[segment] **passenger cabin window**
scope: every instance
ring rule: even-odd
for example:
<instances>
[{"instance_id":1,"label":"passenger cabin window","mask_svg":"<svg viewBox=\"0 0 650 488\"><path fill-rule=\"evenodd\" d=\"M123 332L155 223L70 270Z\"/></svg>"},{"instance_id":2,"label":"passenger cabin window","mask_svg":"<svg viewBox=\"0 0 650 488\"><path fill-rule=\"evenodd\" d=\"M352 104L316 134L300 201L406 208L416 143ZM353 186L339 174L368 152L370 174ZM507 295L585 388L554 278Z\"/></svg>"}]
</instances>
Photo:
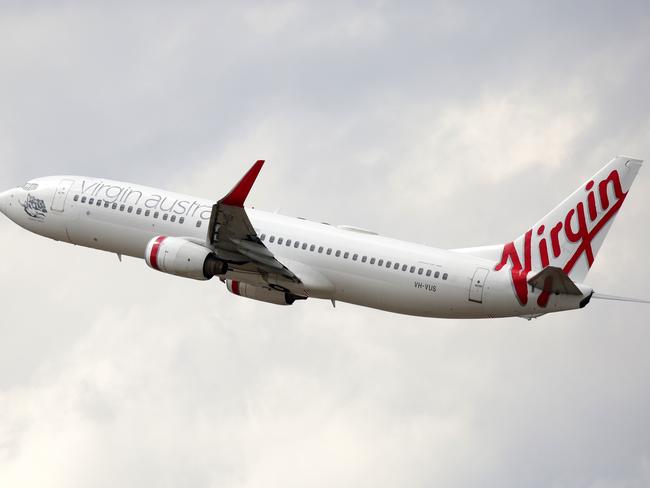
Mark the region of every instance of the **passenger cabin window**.
<instances>
[{"instance_id":1,"label":"passenger cabin window","mask_svg":"<svg viewBox=\"0 0 650 488\"><path fill-rule=\"evenodd\" d=\"M402 270L403 272L407 271L408 266L405 264L402 266Z\"/></svg>"},{"instance_id":2,"label":"passenger cabin window","mask_svg":"<svg viewBox=\"0 0 650 488\"><path fill-rule=\"evenodd\" d=\"M159 216L159 212L154 212L153 217L153 218L157 219ZM200 227L201 224L200 223L196 226L199 227ZM200 219L199 222L201 222Z\"/></svg>"},{"instance_id":3,"label":"passenger cabin window","mask_svg":"<svg viewBox=\"0 0 650 488\"><path fill-rule=\"evenodd\" d=\"M294 244L294 248L297 248L295 249L299 248L300 244L300 242L299 241L295 241Z\"/></svg>"},{"instance_id":4,"label":"passenger cabin window","mask_svg":"<svg viewBox=\"0 0 650 488\"><path fill-rule=\"evenodd\" d=\"M423 268L419 268L418 271L418 275L422 275L423 273Z\"/></svg>"},{"instance_id":5,"label":"passenger cabin window","mask_svg":"<svg viewBox=\"0 0 650 488\"><path fill-rule=\"evenodd\" d=\"M121 206L120 204L120 209L118 210L123 211L124 211L124 210L126 206L123 204Z\"/></svg>"},{"instance_id":6,"label":"passenger cabin window","mask_svg":"<svg viewBox=\"0 0 650 488\"><path fill-rule=\"evenodd\" d=\"M201 227L202 223L201 219L200 221L199 219L196 223L196 227L198 228Z\"/></svg>"},{"instance_id":7,"label":"passenger cabin window","mask_svg":"<svg viewBox=\"0 0 650 488\"><path fill-rule=\"evenodd\" d=\"M267 235L263 234L260 236L260 240L263 241L265 240L266 236Z\"/></svg>"},{"instance_id":8,"label":"passenger cabin window","mask_svg":"<svg viewBox=\"0 0 650 488\"><path fill-rule=\"evenodd\" d=\"M413 266L411 266L410 271L409 269L410 273L414 273L415 271L415 267Z\"/></svg>"},{"instance_id":9,"label":"passenger cabin window","mask_svg":"<svg viewBox=\"0 0 650 488\"><path fill-rule=\"evenodd\" d=\"M113 203L112 208L113 210L117 209L117 203Z\"/></svg>"},{"instance_id":10,"label":"passenger cabin window","mask_svg":"<svg viewBox=\"0 0 650 488\"><path fill-rule=\"evenodd\" d=\"M286 242L286 246L289 247L290 247L292 241L291 239L287 239Z\"/></svg>"},{"instance_id":11,"label":"passenger cabin window","mask_svg":"<svg viewBox=\"0 0 650 488\"><path fill-rule=\"evenodd\" d=\"M354 254L352 258L353 261L357 261L358 255L359 254Z\"/></svg>"},{"instance_id":12,"label":"passenger cabin window","mask_svg":"<svg viewBox=\"0 0 650 488\"><path fill-rule=\"evenodd\" d=\"M81 198L81 202L84 203L86 202L86 198L85 196Z\"/></svg>"},{"instance_id":13,"label":"passenger cabin window","mask_svg":"<svg viewBox=\"0 0 650 488\"><path fill-rule=\"evenodd\" d=\"M275 236L271 236L269 239L270 243L273 243L275 240Z\"/></svg>"},{"instance_id":14,"label":"passenger cabin window","mask_svg":"<svg viewBox=\"0 0 650 488\"><path fill-rule=\"evenodd\" d=\"M383 259L379 259L378 264L378 266L382 266L383 264Z\"/></svg>"},{"instance_id":15,"label":"passenger cabin window","mask_svg":"<svg viewBox=\"0 0 650 488\"><path fill-rule=\"evenodd\" d=\"M427 269L426 276L429 277L430 277L432 272L431 272L430 268L428 271Z\"/></svg>"},{"instance_id":16,"label":"passenger cabin window","mask_svg":"<svg viewBox=\"0 0 650 488\"><path fill-rule=\"evenodd\" d=\"M370 264L373 265L375 263L376 259L374 257L370 259Z\"/></svg>"},{"instance_id":17,"label":"passenger cabin window","mask_svg":"<svg viewBox=\"0 0 650 488\"><path fill-rule=\"evenodd\" d=\"M284 239L281 237L279 237L277 242L279 246L280 245L283 243Z\"/></svg>"},{"instance_id":18,"label":"passenger cabin window","mask_svg":"<svg viewBox=\"0 0 650 488\"><path fill-rule=\"evenodd\" d=\"M395 263L394 266L394 270L398 270L399 268L399 263Z\"/></svg>"},{"instance_id":19,"label":"passenger cabin window","mask_svg":"<svg viewBox=\"0 0 650 488\"><path fill-rule=\"evenodd\" d=\"M163 214L163 217L162 217L164 221L168 220L168 214L167 213Z\"/></svg>"},{"instance_id":20,"label":"passenger cabin window","mask_svg":"<svg viewBox=\"0 0 650 488\"><path fill-rule=\"evenodd\" d=\"M324 249L321 245L318 249L318 253L322 253Z\"/></svg>"},{"instance_id":21,"label":"passenger cabin window","mask_svg":"<svg viewBox=\"0 0 650 488\"><path fill-rule=\"evenodd\" d=\"M151 211L147 209L146 211L145 209L145 216L148 217L150 216Z\"/></svg>"},{"instance_id":22,"label":"passenger cabin window","mask_svg":"<svg viewBox=\"0 0 650 488\"><path fill-rule=\"evenodd\" d=\"M96 206L101 207L102 203L102 201L101 200L97 200L96 205Z\"/></svg>"},{"instance_id":23,"label":"passenger cabin window","mask_svg":"<svg viewBox=\"0 0 650 488\"><path fill-rule=\"evenodd\" d=\"M440 274L439 270L438 272L437 270L434 274L434 278L439 278Z\"/></svg>"},{"instance_id":24,"label":"passenger cabin window","mask_svg":"<svg viewBox=\"0 0 650 488\"><path fill-rule=\"evenodd\" d=\"M142 209L140 208L139 208L136 210L136 214L139 215L143 214L142 213Z\"/></svg>"},{"instance_id":25,"label":"passenger cabin window","mask_svg":"<svg viewBox=\"0 0 650 488\"><path fill-rule=\"evenodd\" d=\"M181 224L183 224L185 220L185 217L180 217L179 222Z\"/></svg>"},{"instance_id":26,"label":"passenger cabin window","mask_svg":"<svg viewBox=\"0 0 650 488\"><path fill-rule=\"evenodd\" d=\"M365 263L367 260L367 256L363 256L361 261L363 262L361 263Z\"/></svg>"},{"instance_id":27,"label":"passenger cabin window","mask_svg":"<svg viewBox=\"0 0 650 488\"><path fill-rule=\"evenodd\" d=\"M305 250L307 249L308 245L307 243L303 243L302 245L302 249Z\"/></svg>"},{"instance_id":28,"label":"passenger cabin window","mask_svg":"<svg viewBox=\"0 0 650 488\"><path fill-rule=\"evenodd\" d=\"M88 201L88 204L91 205L94 203L94 198L90 198Z\"/></svg>"},{"instance_id":29,"label":"passenger cabin window","mask_svg":"<svg viewBox=\"0 0 650 488\"><path fill-rule=\"evenodd\" d=\"M329 247L326 252L327 255L331 255L332 251L331 247L330 249Z\"/></svg>"},{"instance_id":30,"label":"passenger cabin window","mask_svg":"<svg viewBox=\"0 0 650 488\"><path fill-rule=\"evenodd\" d=\"M348 259L349 255L349 252L345 252L343 257L345 258L343 259Z\"/></svg>"},{"instance_id":31,"label":"passenger cabin window","mask_svg":"<svg viewBox=\"0 0 650 488\"><path fill-rule=\"evenodd\" d=\"M75 195L73 199L76 203L79 199L79 195Z\"/></svg>"},{"instance_id":32,"label":"passenger cabin window","mask_svg":"<svg viewBox=\"0 0 650 488\"><path fill-rule=\"evenodd\" d=\"M336 257L340 257L341 253L340 249L339 251L338 249L335 254Z\"/></svg>"},{"instance_id":33,"label":"passenger cabin window","mask_svg":"<svg viewBox=\"0 0 650 488\"><path fill-rule=\"evenodd\" d=\"M312 244L310 247L310 251L313 252L314 252L316 246Z\"/></svg>"},{"instance_id":34,"label":"passenger cabin window","mask_svg":"<svg viewBox=\"0 0 650 488\"><path fill-rule=\"evenodd\" d=\"M176 220L176 215L172 215L170 219L171 222L175 222Z\"/></svg>"},{"instance_id":35,"label":"passenger cabin window","mask_svg":"<svg viewBox=\"0 0 650 488\"><path fill-rule=\"evenodd\" d=\"M386 268L390 268L392 264L392 262L391 261L387 261L386 264Z\"/></svg>"},{"instance_id":36,"label":"passenger cabin window","mask_svg":"<svg viewBox=\"0 0 650 488\"><path fill-rule=\"evenodd\" d=\"M443 281L444 280L447 280L448 276L447 272L446 274L445 272L442 276Z\"/></svg>"},{"instance_id":37,"label":"passenger cabin window","mask_svg":"<svg viewBox=\"0 0 650 488\"><path fill-rule=\"evenodd\" d=\"M110 202L106 201L104 201L104 208L109 208L110 204Z\"/></svg>"},{"instance_id":38,"label":"passenger cabin window","mask_svg":"<svg viewBox=\"0 0 650 488\"><path fill-rule=\"evenodd\" d=\"M132 213L133 211L133 206L129 206L127 210L128 213Z\"/></svg>"}]
</instances>

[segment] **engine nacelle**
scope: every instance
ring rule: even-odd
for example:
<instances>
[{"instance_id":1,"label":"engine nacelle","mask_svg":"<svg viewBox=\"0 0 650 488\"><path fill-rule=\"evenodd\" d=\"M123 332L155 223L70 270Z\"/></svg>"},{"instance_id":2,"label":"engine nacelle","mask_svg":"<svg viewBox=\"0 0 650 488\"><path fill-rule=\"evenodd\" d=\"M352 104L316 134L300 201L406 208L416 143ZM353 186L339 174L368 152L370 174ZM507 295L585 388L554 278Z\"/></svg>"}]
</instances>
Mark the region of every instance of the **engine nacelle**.
<instances>
[{"instance_id":1,"label":"engine nacelle","mask_svg":"<svg viewBox=\"0 0 650 488\"><path fill-rule=\"evenodd\" d=\"M300 297L287 292L270 288L253 285L234 280L227 279L226 282L227 289L232 293L236 295L256 300L279 305L291 305L298 299L305 299L304 297Z\"/></svg>"},{"instance_id":2,"label":"engine nacelle","mask_svg":"<svg viewBox=\"0 0 650 488\"><path fill-rule=\"evenodd\" d=\"M219 260L210 249L182 238L162 236L158 236L149 241L145 253L145 260L148 266L159 271L183 277L199 280L208 280L219 274L225 274L227 270L227 264Z\"/></svg>"}]
</instances>

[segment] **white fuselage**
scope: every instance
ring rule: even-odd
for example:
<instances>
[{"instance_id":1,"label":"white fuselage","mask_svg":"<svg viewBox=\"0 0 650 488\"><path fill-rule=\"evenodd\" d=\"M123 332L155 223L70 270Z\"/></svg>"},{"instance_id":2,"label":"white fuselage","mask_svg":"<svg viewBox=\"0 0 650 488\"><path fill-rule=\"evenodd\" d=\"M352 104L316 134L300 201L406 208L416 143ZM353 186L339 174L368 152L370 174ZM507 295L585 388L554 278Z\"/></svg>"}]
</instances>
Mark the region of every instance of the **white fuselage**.
<instances>
[{"instance_id":1,"label":"white fuselage","mask_svg":"<svg viewBox=\"0 0 650 488\"><path fill-rule=\"evenodd\" d=\"M538 307L536 299L540 291L530 290L531 298L525 306L517 300L508 269L495 271L495 261L453 251L444 250L384 237L356 229L339 227L248 208L246 212L258 235L274 256L302 280L302 289L309 297L336 300L408 315L456 318L486 318L510 316L532 316L555 311L576 309L591 290L581 285L584 296L553 295L545 308ZM32 180L24 187L16 188L1 194L0 210L20 226L35 233L57 240L144 259L146 246L152 238L161 235L187 238L195 242L205 243L213 201L128 183L78 176L57 176ZM263 285L259 275L229 272L226 278ZM44 206L39 213L40 200Z\"/></svg>"}]
</instances>

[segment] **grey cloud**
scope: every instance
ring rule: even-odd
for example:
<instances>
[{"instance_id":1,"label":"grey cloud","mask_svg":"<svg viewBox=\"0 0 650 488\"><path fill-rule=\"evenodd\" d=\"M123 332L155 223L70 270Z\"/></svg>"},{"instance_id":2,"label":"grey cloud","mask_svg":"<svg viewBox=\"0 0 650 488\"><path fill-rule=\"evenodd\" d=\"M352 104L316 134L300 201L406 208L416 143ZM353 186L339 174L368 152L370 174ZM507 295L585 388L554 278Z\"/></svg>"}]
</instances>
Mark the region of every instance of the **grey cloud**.
<instances>
[{"instance_id":1,"label":"grey cloud","mask_svg":"<svg viewBox=\"0 0 650 488\"><path fill-rule=\"evenodd\" d=\"M0 6L0 184L7 188L33 176L71 172L135 181L217 198L237 180L250 162L261 157L269 160L250 199L257 207L375 229L385 234L445 247L502 242L519 234L618 152L649 159L645 78L649 70L647 4L579 3L338 2L226 3L18 3ZM231 297L219 283L194 283L154 273L142 263L53 242L29 234L5 220L1 220L0 298L0 486L186 485L191 486L540 486L641 487L650 483L649 407L646 309L640 306L594 302L584 310L535 320L447 321L403 317L350 306L311 302L284 309ZM642 170L587 280L601 292L646 296L650 176Z\"/></svg>"}]
</instances>

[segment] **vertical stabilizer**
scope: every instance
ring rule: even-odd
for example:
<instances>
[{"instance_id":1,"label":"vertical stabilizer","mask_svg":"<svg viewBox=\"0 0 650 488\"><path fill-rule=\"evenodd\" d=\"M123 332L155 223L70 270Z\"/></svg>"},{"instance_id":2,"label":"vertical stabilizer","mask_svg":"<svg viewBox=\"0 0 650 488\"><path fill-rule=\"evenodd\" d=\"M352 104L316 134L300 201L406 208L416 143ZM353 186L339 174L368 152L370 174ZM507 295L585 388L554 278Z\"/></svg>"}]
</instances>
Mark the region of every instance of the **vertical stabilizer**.
<instances>
[{"instance_id":1,"label":"vertical stabilizer","mask_svg":"<svg viewBox=\"0 0 650 488\"><path fill-rule=\"evenodd\" d=\"M511 268L514 288L520 301L524 304L527 296L526 277L530 271L539 271L549 266L559 267L574 281L579 283L583 282L607 234L618 211L622 205L641 166L641 160L620 156L612 160L521 236L503 246L495 269Z\"/></svg>"}]
</instances>

